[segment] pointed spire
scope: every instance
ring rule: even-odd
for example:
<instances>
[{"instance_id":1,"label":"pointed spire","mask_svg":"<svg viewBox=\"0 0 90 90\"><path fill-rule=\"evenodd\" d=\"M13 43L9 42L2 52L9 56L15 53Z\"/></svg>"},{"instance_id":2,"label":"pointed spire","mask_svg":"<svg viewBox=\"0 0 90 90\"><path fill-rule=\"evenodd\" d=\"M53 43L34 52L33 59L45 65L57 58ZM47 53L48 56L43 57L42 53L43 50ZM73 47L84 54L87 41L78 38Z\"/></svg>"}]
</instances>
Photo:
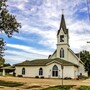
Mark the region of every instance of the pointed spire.
<instances>
[{"instance_id":1,"label":"pointed spire","mask_svg":"<svg viewBox=\"0 0 90 90\"><path fill-rule=\"evenodd\" d=\"M58 31L58 35L61 29L61 27L66 35L68 33L68 29L66 27L65 19L63 14L62 13L61 20L60 27Z\"/></svg>"},{"instance_id":2,"label":"pointed spire","mask_svg":"<svg viewBox=\"0 0 90 90\"><path fill-rule=\"evenodd\" d=\"M60 30L62 28L64 31L66 29L66 25L63 13L61 19Z\"/></svg>"}]
</instances>

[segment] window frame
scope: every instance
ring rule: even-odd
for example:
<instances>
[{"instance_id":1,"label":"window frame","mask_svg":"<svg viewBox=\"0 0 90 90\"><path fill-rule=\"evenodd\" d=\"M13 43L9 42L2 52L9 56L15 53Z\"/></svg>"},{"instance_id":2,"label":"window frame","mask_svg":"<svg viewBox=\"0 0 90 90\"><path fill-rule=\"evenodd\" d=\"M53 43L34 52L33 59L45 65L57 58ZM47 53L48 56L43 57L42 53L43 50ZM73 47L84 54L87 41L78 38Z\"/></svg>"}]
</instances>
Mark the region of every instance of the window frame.
<instances>
[{"instance_id":1,"label":"window frame","mask_svg":"<svg viewBox=\"0 0 90 90\"><path fill-rule=\"evenodd\" d=\"M60 58L64 58L64 49L62 47L60 50Z\"/></svg>"},{"instance_id":2,"label":"window frame","mask_svg":"<svg viewBox=\"0 0 90 90\"><path fill-rule=\"evenodd\" d=\"M39 75L43 75L43 68L39 68Z\"/></svg>"},{"instance_id":3,"label":"window frame","mask_svg":"<svg viewBox=\"0 0 90 90\"><path fill-rule=\"evenodd\" d=\"M58 69L57 65L54 65L52 69L52 76L54 77L58 77ZM55 68L56 68L56 69L55 70Z\"/></svg>"},{"instance_id":4,"label":"window frame","mask_svg":"<svg viewBox=\"0 0 90 90\"><path fill-rule=\"evenodd\" d=\"M60 42L64 42L64 35L60 35Z\"/></svg>"},{"instance_id":5,"label":"window frame","mask_svg":"<svg viewBox=\"0 0 90 90\"><path fill-rule=\"evenodd\" d=\"M25 75L25 68L22 68L22 75Z\"/></svg>"}]
</instances>

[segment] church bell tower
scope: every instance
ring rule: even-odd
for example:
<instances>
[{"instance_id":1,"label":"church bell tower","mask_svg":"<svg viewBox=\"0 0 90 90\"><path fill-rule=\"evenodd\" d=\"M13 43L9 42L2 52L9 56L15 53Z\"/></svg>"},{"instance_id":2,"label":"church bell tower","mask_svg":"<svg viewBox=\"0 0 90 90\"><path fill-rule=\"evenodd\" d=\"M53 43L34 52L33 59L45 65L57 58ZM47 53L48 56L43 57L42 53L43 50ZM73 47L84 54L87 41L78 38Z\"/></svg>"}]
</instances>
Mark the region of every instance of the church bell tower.
<instances>
[{"instance_id":1,"label":"church bell tower","mask_svg":"<svg viewBox=\"0 0 90 90\"><path fill-rule=\"evenodd\" d=\"M68 53L67 49L68 51L69 45L69 33L67 28L66 27L65 19L63 13L61 17L60 27L57 33L57 58L61 58L67 60L68 56L67 51Z\"/></svg>"}]
</instances>

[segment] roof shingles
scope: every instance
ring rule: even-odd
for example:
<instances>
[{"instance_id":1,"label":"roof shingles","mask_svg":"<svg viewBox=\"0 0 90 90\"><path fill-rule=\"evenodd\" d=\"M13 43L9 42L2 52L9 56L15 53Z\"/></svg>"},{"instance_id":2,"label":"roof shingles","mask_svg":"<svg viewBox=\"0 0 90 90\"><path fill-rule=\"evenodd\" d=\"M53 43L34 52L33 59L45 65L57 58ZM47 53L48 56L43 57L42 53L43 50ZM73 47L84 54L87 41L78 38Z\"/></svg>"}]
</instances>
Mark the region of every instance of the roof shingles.
<instances>
[{"instance_id":1,"label":"roof shingles","mask_svg":"<svg viewBox=\"0 0 90 90\"><path fill-rule=\"evenodd\" d=\"M61 59L60 58L56 58L54 59L38 59L30 61L27 60L21 63L15 64L15 66L45 66L49 64L47 63L52 63L50 62L54 61L58 62L64 65L65 66L79 66L77 65L72 63Z\"/></svg>"}]
</instances>

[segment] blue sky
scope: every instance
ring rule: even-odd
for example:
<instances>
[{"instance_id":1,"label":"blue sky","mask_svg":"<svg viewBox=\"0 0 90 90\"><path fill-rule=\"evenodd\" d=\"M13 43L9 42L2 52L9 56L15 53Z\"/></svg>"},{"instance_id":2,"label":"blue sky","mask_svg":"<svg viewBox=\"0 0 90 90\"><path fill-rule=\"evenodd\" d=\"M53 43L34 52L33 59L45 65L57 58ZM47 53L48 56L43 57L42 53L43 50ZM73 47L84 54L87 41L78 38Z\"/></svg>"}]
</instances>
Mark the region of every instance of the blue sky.
<instances>
[{"instance_id":1,"label":"blue sky","mask_svg":"<svg viewBox=\"0 0 90 90\"><path fill-rule=\"evenodd\" d=\"M6 63L10 63L13 64L21 62L25 60L29 60L41 58L47 58L50 53L51 55L56 48L57 39L56 37L58 29L59 29L62 10L63 8L64 10L65 19L67 27L69 30L69 37L70 35L69 43L72 50L77 53L78 52L84 49L89 50L90 50L90 44L85 43L88 41L90 41L90 24L87 7L87 3L86 0L9 0L7 1L8 7L8 9L11 14L16 15L17 20L21 23L22 27L19 32L20 33L14 33L13 37L12 38L8 38L5 34L0 35L5 39L6 43L6 47L7 49L5 52L5 59Z\"/></svg>"}]
</instances>

